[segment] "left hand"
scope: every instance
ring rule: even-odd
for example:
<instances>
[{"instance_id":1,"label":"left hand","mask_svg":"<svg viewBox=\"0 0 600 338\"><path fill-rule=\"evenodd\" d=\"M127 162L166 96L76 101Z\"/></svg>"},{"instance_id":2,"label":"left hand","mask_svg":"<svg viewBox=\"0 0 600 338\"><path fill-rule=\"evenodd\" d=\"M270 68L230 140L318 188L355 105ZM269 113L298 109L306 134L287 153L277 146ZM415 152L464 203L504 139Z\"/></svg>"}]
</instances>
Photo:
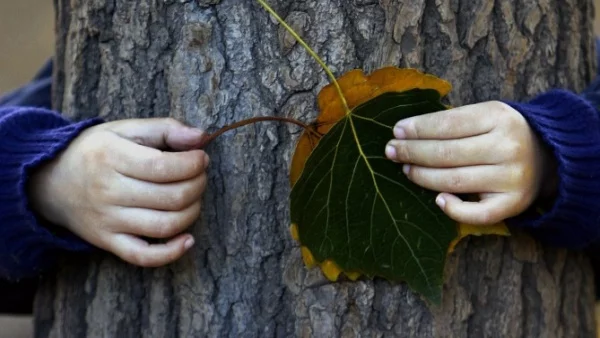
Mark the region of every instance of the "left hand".
<instances>
[{"instance_id":1,"label":"left hand","mask_svg":"<svg viewBox=\"0 0 600 338\"><path fill-rule=\"evenodd\" d=\"M53 224L64 227L92 245L112 253L129 263L145 267L157 267L172 263L184 255L195 242L188 229L200 215L202 196L206 188L208 156L204 151L197 149L205 134L200 130L186 126L182 122L169 118L150 118L146 119L128 119L108 122L91 127L80 134L54 159L45 163L33 171L29 183L29 196L33 210L37 215ZM161 243L153 243L149 239L162 239Z\"/></svg>"},{"instance_id":2,"label":"left hand","mask_svg":"<svg viewBox=\"0 0 600 338\"><path fill-rule=\"evenodd\" d=\"M393 161L404 164L403 170L410 180L424 188L441 192L436 199L438 206L451 218L461 223L487 225L494 224L524 212L537 199L546 172L554 174L550 164L553 155L545 150L540 140L520 113L504 103L495 100L409 118L399 121L394 129L395 139L389 142L385 150L386 156ZM461 200L454 194L478 194L481 200L474 202Z\"/></svg>"}]
</instances>

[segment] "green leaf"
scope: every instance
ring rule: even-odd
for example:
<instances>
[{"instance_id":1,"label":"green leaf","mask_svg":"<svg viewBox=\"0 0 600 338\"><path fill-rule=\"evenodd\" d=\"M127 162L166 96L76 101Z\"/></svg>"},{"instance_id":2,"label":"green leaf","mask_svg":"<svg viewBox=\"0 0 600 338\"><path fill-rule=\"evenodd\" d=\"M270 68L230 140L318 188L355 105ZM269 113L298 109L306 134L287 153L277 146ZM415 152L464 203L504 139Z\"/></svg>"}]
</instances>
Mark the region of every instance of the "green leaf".
<instances>
[{"instance_id":1,"label":"green leaf","mask_svg":"<svg viewBox=\"0 0 600 338\"><path fill-rule=\"evenodd\" d=\"M445 215L434 204L436 193L421 188L409 181L403 173L401 165L388 160L384 154L385 145L393 136L393 127L397 121L412 116L447 109L440 101L440 94L435 90L415 90L385 93L361 104L340 120L320 141L311 154L301 175L291 192L291 221L297 225L299 241L309 249L318 263L331 259L344 271L359 272L369 277L381 277L393 281L405 281L414 290L433 303L440 304L443 281L443 271L448 248L452 240L457 237L457 224Z\"/></svg>"}]
</instances>

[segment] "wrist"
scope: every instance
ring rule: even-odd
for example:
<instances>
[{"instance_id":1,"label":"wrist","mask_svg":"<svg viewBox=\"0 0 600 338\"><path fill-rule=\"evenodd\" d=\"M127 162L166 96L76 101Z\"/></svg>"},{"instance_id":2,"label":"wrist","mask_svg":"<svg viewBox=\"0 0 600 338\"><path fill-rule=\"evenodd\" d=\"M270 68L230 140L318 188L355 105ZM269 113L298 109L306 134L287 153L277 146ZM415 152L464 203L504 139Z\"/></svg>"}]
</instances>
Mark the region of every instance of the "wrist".
<instances>
[{"instance_id":1,"label":"wrist","mask_svg":"<svg viewBox=\"0 0 600 338\"><path fill-rule=\"evenodd\" d=\"M555 200L558 194L559 179L558 170L558 162L555 156L551 150L547 147L543 147L542 152L542 168L541 185L540 190L538 195L538 199L542 202L546 202L551 203Z\"/></svg>"},{"instance_id":2,"label":"wrist","mask_svg":"<svg viewBox=\"0 0 600 338\"><path fill-rule=\"evenodd\" d=\"M57 166L58 158L42 164L37 168L32 171L27 184L27 196L29 200L31 209L36 216L41 219L54 225L65 226L64 218L60 213L61 208L57 205L59 200L56 189L54 187L56 180L53 179L57 172Z\"/></svg>"}]
</instances>

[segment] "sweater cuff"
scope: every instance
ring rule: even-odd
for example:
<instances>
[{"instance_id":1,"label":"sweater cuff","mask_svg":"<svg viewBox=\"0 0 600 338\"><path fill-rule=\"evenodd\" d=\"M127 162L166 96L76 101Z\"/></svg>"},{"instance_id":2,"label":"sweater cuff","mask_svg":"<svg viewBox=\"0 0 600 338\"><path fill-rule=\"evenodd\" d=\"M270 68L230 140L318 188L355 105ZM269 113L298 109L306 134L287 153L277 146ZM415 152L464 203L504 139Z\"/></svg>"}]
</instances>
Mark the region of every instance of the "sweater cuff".
<instances>
[{"instance_id":1,"label":"sweater cuff","mask_svg":"<svg viewBox=\"0 0 600 338\"><path fill-rule=\"evenodd\" d=\"M552 150L558 164L558 195L551 209L544 213L531 210L511 219L506 220L507 224L526 228L538 239L550 245L575 249L584 249L599 238L600 228L600 122L597 110L585 100L573 93L562 90L553 90L539 96L527 103L505 102L523 115L531 127Z\"/></svg>"},{"instance_id":2,"label":"sweater cuff","mask_svg":"<svg viewBox=\"0 0 600 338\"><path fill-rule=\"evenodd\" d=\"M79 251L91 249L90 245L75 235L58 227L53 227L37 217L31 209L27 193L27 185L31 172L41 164L56 157L76 137L86 128L104 122L98 118L73 123L56 113L45 109L27 108L7 108L0 121L0 194L0 276L10 280L35 276L55 263L57 253L62 250Z\"/></svg>"}]
</instances>

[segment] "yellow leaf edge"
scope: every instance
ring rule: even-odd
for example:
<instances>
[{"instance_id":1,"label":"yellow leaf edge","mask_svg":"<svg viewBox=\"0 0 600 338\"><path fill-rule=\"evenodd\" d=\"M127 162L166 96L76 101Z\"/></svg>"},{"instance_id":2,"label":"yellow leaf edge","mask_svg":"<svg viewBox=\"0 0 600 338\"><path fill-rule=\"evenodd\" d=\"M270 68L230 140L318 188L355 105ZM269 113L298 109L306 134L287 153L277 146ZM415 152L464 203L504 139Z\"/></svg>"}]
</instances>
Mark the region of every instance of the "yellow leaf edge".
<instances>
[{"instance_id":1,"label":"yellow leaf edge","mask_svg":"<svg viewBox=\"0 0 600 338\"><path fill-rule=\"evenodd\" d=\"M311 269L318 266L324 275L329 281L334 282L338 281L339 277L342 273L351 281L355 281L365 274L359 271L345 271L336 263L331 259L327 259L321 262L317 262L309 248L305 246L300 242L298 229L296 224L291 224L289 230L292 238L300 244L301 254L305 267ZM451 242L448 248L447 254L452 254L461 240L469 236L482 236L487 235L510 236L510 232L504 223L499 223L491 226L473 225L461 223L457 224L458 230L458 237Z\"/></svg>"},{"instance_id":2,"label":"yellow leaf edge","mask_svg":"<svg viewBox=\"0 0 600 338\"><path fill-rule=\"evenodd\" d=\"M505 224L502 222L497 224L491 225L476 225L466 224L462 223L458 224L458 237L451 242L448 249L448 254L453 253L456 247L460 241L468 236L481 236L488 235L507 236L511 236L510 231Z\"/></svg>"},{"instance_id":3,"label":"yellow leaf edge","mask_svg":"<svg viewBox=\"0 0 600 338\"><path fill-rule=\"evenodd\" d=\"M331 81L330 86L333 85L338 93L346 112L350 111L338 81L329 68L320 58L280 16L263 0L257 0L265 10L275 17L278 22L283 25L286 30L290 32L293 36L322 67ZM351 280L356 280L361 276L361 272L353 271L344 272L332 259L327 259L322 262L316 262L313 255L307 247L302 246L302 254L305 265L310 268L318 264L326 277L331 281L336 281L342 272ZM504 224L499 224L492 226L477 226L462 224L458 224L458 238L453 241L448 248L448 252L453 252L460 240L470 235L475 235L479 236L492 234L509 236L511 234ZM300 243L298 230L296 225L292 223L291 230L292 236L296 241ZM441 90L440 94L444 96L448 93ZM446 109L452 109L449 105ZM449 86L448 91L450 90L451 86Z\"/></svg>"}]
</instances>

